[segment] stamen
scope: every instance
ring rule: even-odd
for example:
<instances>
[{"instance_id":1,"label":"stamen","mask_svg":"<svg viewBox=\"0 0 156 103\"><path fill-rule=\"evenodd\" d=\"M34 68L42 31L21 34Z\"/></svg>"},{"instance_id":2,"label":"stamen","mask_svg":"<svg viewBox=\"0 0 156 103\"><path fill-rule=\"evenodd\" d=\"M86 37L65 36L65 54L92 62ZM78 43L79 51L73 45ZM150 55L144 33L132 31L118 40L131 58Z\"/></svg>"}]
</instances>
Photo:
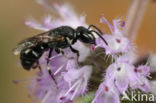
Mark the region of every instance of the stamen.
<instances>
[{"instance_id":1,"label":"stamen","mask_svg":"<svg viewBox=\"0 0 156 103\"><path fill-rule=\"evenodd\" d=\"M119 43L122 41L120 39L116 39L116 42Z\"/></svg>"},{"instance_id":2,"label":"stamen","mask_svg":"<svg viewBox=\"0 0 156 103\"><path fill-rule=\"evenodd\" d=\"M54 77L56 75L63 69L64 65L63 65L61 66L60 66L54 74Z\"/></svg>"},{"instance_id":3,"label":"stamen","mask_svg":"<svg viewBox=\"0 0 156 103\"><path fill-rule=\"evenodd\" d=\"M125 27L125 22L123 21L121 21L120 24L121 27Z\"/></svg>"},{"instance_id":4,"label":"stamen","mask_svg":"<svg viewBox=\"0 0 156 103\"><path fill-rule=\"evenodd\" d=\"M146 85L144 83L140 85L143 87Z\"/></svg>"},{"instance_id":5,"label":"stamen","mask_svg":"<svg viewBox=\"0 0 156 103\"><path fill-rule=\"evenodd\" d=\"M117 71L120 71L122 69L119 67L118 66Z\"/></svg>"},{"instance_id":6,"label":"stamen","mask_svg":"<svg viewBox=\"0 0 156 103\"><path fill-rule=\"evenodd\" d=\"M73 84L73 85L65 94L66 97L70 92L72 90L82 81L80 80L77 81L77 82Z\"/></svg>"},{"instance_id":7,"label":"stamen","mask_svg":"<svg viewBox=\"0 0 156 103\"><path fill-rule=\"evenodd\" d=\"M17 84L21 82L25 82L35 80L32 78L27 78L25 79L17 80L13 80L11 81L15 84Z\"/></svg>"},{"instance_id":8,"label":"stamen","mask_svg":"<svg viewBox=\"0 0 156 103\"><path fill-rule=\"evenodd\" d=\"M41 78L37 78L36 81L38 81L38 82L42 80Z\"/></svg>"},{"instance_id":9,"label":"stamen","mask_svg":"<svg viewBox=\"0 0 156 103\"><path fill-rule=\"evenodd\" d=\"M70 92L71 94L74 93L74 90L71 90Z\"/></svg>"},{"instance_id":10,"label":"stamen","mask_svg":"<svg viewBox=\"0 0 156 103\"><path fill-rule=\"evenodd\" d=\"M95 103L95 101L99 95L100 95L102 91L100 91L100 93L99 91L97 95L96 93L96 95L92 102L90 103Z\"/></svg>"},{"instance_id":11,"label":"stamen","mask_svg":"<svg viewBox=\"0 0 156 103\"><path fill-rule=\"evenodd\" d=\"M53 59L62 55L63 54L59 54L57 55L53 56L47 60L49 60L49 61Z\"/></svg>"},{"instance_id":12,"label":"stamen","mask_svg":"<svg viewBox=\"0 0 156 103\"><path fill-rule=\"evenodd\" d=\"M105 86L105 91L108 92L109 90L108 86Z\"/></svg>"},{"instance_id":13,"label":"stamen","mask_svg":"<svg viewBox=\"0 0 156 103\"><path fill-rule=\"evenodd\" d=\"M93 45L95 44L91 45L91 50L94 51L95 49L95 45Z\"/></svg>"},{"instance_id":14,"label":"stamen","mask_svg":"<svg viewBox=\"0 0 156 103\"><path fill-rule=\"evenodd\" d=\"M102 23L106 23L108 26L111 32L113 33L113 30L114 28L112 24L110 24L104 16L105 15L101 15L100 19L101 17L100 22Z\"/></svg>"},{"instance_id":15,"label":"stamen","mask_svg":"<svg viewBox=\"0 0 156 103\"><path fill-rule=\"evenodd\" d=\"M51 93L51 91L49 90L42 100L42 103L46 103L45 102L49 97Z\"/></svg>"},{"instance_id":16,"label":"stamen","mask_svg":"<svg viewBox=\"0 0 156 103\"><path fill-rule=\"evenodd\" d=\"M109 59L110 55L107 55L107 57L105 61L107 62Z\"/></svg>"},{"instance_id":17,"label":"stamen","mask_svg":"<svg viewBox=\"0 0 156 103\"><path fill-rule=\"evenodd\" d=\"M150 79L152 79L152 76L151 78L150 73L148 73L147 77Z\"/></svg>"},{"instance_id":18,"label":"stamen","mask_svg":"<svg viewBox=\"0 0 156 103\"><path fill-rule=\"evenodd\" d=\"M138 72L137 67L136 69L135 67L134 72Z\"/></svg>"},{"instance_id":19,"label":"stamen","mask_svg":"<svg viewBox=\"0 0 156 103\"><path fill-rule=\"evenodd\" d=\"M59 100L63 100L67 97L63 96L59 98L61 99Z\"/></svg>"},{"instance_id":20,"label":"stamen","mask_svg":"<svg viewBox=\"0 0 156 103\"><path fill-rule=\"evenodd\" d=\"M139 69L138 72L142 73L142 69Z\"/></svg>"},{"instance_id":21,"label":"stamen","mask_svg":"<svg viewBox=\"0 0 156 103\"><path fill-rule=\"evenodd\" d=\"M78 91L81 85L81 82L80 82L77 87L74 93L71 98L72 101L76 95L76 94ZM82 81L82 80L81 79L81 81Z\"/></svg>"}]
</instances>

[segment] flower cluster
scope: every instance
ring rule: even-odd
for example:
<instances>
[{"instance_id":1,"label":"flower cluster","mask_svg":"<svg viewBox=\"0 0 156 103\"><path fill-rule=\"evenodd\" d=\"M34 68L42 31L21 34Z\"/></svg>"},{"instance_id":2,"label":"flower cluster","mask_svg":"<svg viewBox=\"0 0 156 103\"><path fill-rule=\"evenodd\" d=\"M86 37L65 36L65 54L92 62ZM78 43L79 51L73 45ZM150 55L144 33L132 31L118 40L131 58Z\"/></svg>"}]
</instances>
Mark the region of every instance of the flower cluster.
<instances>
[{"instance_id":1,"label":"flower cluster","mask_svg":"<svg viewBox=\"0 0 156 103\"><path fill-rule=\"evenodd\" d=\"M126 37L124 34L124 22L119 20L113 20L113 25L111 25L102 15L101 20L102 23L107 23L111 31L111 33L110 35L106 34L102 36L107 40L108 44L109 45L105 45L98 37L97 42L97 47L99 46L103 48L105 48L106 54L112 55L113 57L116 55L118 55L114 58L114 62L107 67L105 78L104 76L104 81L100 84L99 88L96 93L94 100L93 99L92 103L116 103L120 103L120 99L119 98L120 94L123 95L127 95L126 92L129 87L132 90L139 89L145 92L150 92L150 84L147 78L148 76L149 78L149 68L147 65L143 65L137 66L139 67L134 66L133 62L130 57L133 56L130 52L134 52L130 50L133 50L132 46L130 45L130 41Z\"/></svg>"},{"instance_id":2,"label":"flower cluster","mask_svg":"<svg viewBox=\"0 0 156 103\"><path fill-rule=\"evenodd\" d=\"M125 26L125 22L118 19L113 20L113 25L106 20L102 15L100 21L102 23L106 23L110 29L111 33L109 34L103 34L102 37L107 41L108 45L103 42L101 38L96 37L96 43L95 48L105 48L105 54L111 56L112 61L106 70L106 74L103 79L103 81L96 92L92 103L120 103L120 95L126 95L126 92L129 88L133 90L139 89L145 92L150 92L150 85L147 77L149 77L149 67L146 65L134 66L134 60L130 59L134 56L133 48L129 40L125 35L125 31L124 30ZM57 82L57 86L51 78L46 68L46 64L48 53L47 51L39 61L42 68L42 72L38 72L33 82L30 87L31 92L35 95L36 98L42 101L42 103L72 103L77 96L83 95L87 92L88 88L88 84L89 80L93 73L93 69L92 65L86 65L80 66L77 62L77 56L68 48L64 50L66 57L61 54L57 54L54 50L52 53L53 56L50 59L50 68ZM40 30L45 31L64 25L68 25L74 28L78 26L82 26L87 27L87 25L85 22L85 16L78 16L69 5L65 4L57 4L53 3L50 5L43 0L37 0L40 4L47 8L49 8L59 14L59 16L62 18L53 20L50 15L43 19L43 23L38 22L33 19L26 21L25 24L32 28ZM80 56L78 61L83 62L87 57L91 55L92 50L81 42L77 41L73 46L75 48L80 51Z\"/></svg>"}]
</instances>

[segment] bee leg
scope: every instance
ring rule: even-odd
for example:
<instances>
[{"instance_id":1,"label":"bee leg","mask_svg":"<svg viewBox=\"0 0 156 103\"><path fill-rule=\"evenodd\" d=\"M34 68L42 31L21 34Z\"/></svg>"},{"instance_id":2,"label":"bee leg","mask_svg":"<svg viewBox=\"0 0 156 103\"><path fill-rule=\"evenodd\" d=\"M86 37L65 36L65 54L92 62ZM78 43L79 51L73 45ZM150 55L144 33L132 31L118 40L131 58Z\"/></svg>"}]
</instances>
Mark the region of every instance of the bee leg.
<instances>
[{"instance_id":1,"label":"bee leg","mask_svg":"<svg viewBox=\"0 0 156 103\"><path fill-rule=\"evenodd\" d=\"M50 49L47 61L47 65L48 65L50 61L49 58L51 58L53 49Z\"/></svg>"},{"instance_id":2,"label":"bee leg","mask_svg":"<svg viewBox=\"0 0 156 103\"><path fill-rule=\"evenodd\" d=\"M51 58L53 49L50 49L47 62L47 68L48 72L52 79L55 83L57 85L56 79L55 79L53 74L51 70L50 71L49 62L50 61L49 58Z\"/></svg>"},{"instance_id":3,"label":"bee leg","mask_svg":"<svg viewBox=\"0 0 156 103\"><path fill-rule=\"evenodd\" d=\"M58 48L56 48L55 51L57 54L61 53L60 49Z\"/></svg>"},{"instance_id":4,"label":"bee leg","mask_svg":"<svg viewBox=\"0 0 156 103\"><path fill-rule=\"evenodd\" d=\"M77 63L79 58L80 54L79 51L75 49L71 46L70 47L71 51L77 54Z\"/></svg>"},{"instance_id":5,"label":"bee leg","mask_svg":"<svg viewBox=\"0 0 156 103\"><path fill-rule=\"evenodd\" d=\"M37 66L41 74L43 73L41 67L39 63L39 61L37 61Z\"/></svg>"},{"instance_id":6,"label":"bee leg","mask_svg":"<svg viewBox=\"0 0 156 103\"><path fill-rule=\"evenodd\" d=\"M65 55L64 51L60 48L58 48L54 50L59 54L60 53L65 57L69 59L70 58L66 55Z\"/></svg>"}]
</instances>

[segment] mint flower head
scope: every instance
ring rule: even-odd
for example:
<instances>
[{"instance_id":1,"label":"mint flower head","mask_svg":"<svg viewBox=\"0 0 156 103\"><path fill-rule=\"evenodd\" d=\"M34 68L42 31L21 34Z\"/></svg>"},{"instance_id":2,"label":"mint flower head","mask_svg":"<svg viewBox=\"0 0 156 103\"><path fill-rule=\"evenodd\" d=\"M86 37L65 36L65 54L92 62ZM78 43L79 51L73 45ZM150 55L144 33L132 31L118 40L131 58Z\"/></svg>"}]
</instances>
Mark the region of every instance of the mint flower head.
<instances>
[{"instance_id":1,"label":"mint flower head","mask_svg":"<svg viewBox=\"0 0 156 103\"><path fill-rule=\"evenodd\" d=\"M119 91L116 89L112 79L110 77L109 79L107 78L108 79L104 80L105 81L101 83L97 91L96 92L94 99L93 99L92 103L102 103L100 102L105 103L120 103L119 96Z\"/></svg>"},{"instance_id":2,"label":"mint flower head","mask_svg":"<svg viewBox=\"0 0 156 103\"><path fill-rule=\"evenodd\" d=\"M49 50L45 52L39 60L39 63L42 69L42 70L37 72L36 75L30 85L29 88L31 94L42 103L72 103L79 98L83 98L83 96L93 93L92 100L91 98L90 103L120 103L121 99L124 95L128 95L127 91L131 90L135 91L139 90L143 92L147 93L151 92L151 87L149 79L150 75L150 66L140 63L136 65L137 62L136 55L132 40L127 37L126 30L126 22L120 19L116 19L112 20L112 23L108 22L103 15L100 18L100 23L107 24L111 32L109 33L102 33L101 36L103 39L99 37L94 34L95 38L96 45L87 45L82 42L78 40L73 46L75 49L79 50L80 55L77 59L77 55L70 50L70 48L66 48L63 50L65 55L56 53L56 51L52 51L52 57L48 59ZM57 27L64 26L70 26L75 29L79 26L83 26L87 28L88 24L86 23L84 15L78 15L69 4L65 4L61 3L58 4L53 2L49 4L44 0L37 0L39 4L52 11L58 14L60 18L56 18L50 15L44 18L42 22L39 22L34 19L32 19L25 21L25 24L31 28L43 31L48 31ZM56 81L53 81L47 70L47 60L49 60L49 66ZM103 41L106 40L106 42Z\"/></svg>"},{"instance_id":3,"label":"mint flower head","mask_svg":"<svg viewBox=\"0 0 156 103\"><path fill-rule=\"evenodd\" d=\"M107 46L105 43L104 44L100 38L98 39L97 39L96 43L97 41L97 46L95 47L100 47L105 48L106 51L105 51L107 55L114 55L118 53L123 53L127 52L130 48L130 40L129 42L128 38L126 38L124 31L124 21L118 20L120 19L113 20L113 25L109 23L103 15L102 15L100 19L100 22L105 24L105 22L108 26L111 32L111 35L106 34L102 36L104 37L102 38L105 38L108 44Z\"/></svg>"}]
</instances>

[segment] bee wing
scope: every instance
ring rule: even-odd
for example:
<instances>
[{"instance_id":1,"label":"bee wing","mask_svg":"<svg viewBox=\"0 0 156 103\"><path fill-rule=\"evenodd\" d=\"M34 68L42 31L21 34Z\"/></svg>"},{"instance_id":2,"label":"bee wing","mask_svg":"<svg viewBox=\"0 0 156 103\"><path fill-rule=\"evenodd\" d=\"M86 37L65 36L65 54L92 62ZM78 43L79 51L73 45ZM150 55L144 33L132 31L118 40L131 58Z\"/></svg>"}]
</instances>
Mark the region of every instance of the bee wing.
<instances>
[{"instance_id":1,"label":"bee wing","mask_svg":"<svg viewBox=\"0 0 156 103\"><path fill-rule=\"evenodd\" d=\"M24 49L32 47L36 45L37 45L38 42L46 43L54 41L58 42L57 41L65 40L63 39L65 38L59 35L55 36L49 36L49 32L50 34L49 30L48 32L45 32L32 37L26 39L17 44L15 48L13 50L14 54L17 55Z\"/></svg>"}]
</instances>

